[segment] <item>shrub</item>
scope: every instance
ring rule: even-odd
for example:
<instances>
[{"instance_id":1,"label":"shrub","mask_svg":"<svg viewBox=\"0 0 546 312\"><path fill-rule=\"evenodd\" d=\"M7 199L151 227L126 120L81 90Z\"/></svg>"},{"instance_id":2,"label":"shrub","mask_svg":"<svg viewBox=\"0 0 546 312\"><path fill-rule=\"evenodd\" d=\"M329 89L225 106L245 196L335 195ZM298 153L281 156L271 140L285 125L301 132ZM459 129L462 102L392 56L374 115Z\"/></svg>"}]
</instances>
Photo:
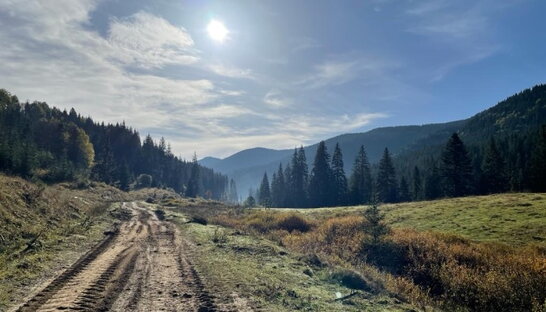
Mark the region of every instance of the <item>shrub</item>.
<instances>
[{"instance_id":1,"label":"shrub","mask_svg":"<svg viewBox=\"0 0 546 312\"><path fill-rule=\"evenodd\" d=\"M290 232L298 231L303 233L307 232L311 229L312 225L305 219L301 215L291 214L289 215L284 215L277 219L276 228Z\"/></svg>"},{"instance_id":2,"label":"shrub","mask_svg":"<svg viewBox=\"0 0 546 312\"><path fill-rule=\"evenodd\" d=\"M369 291L370 289L367 282L361 275L354 271L345 269L345 270L336 271L330 275L330 279L348 288L358 290L362 290Z\"/></svg>"},{"instance_id":3,"label":"shrub","mask_svg":"<svg viewBox=\"0 0 546 312\"><path fill-rule=\"evenodd\" d=\"M208 220L205 217L201 216L193 216L190 221L190 222L199 224L203 225L207 225L208 224Z\"/></svg>"}]
</instances>

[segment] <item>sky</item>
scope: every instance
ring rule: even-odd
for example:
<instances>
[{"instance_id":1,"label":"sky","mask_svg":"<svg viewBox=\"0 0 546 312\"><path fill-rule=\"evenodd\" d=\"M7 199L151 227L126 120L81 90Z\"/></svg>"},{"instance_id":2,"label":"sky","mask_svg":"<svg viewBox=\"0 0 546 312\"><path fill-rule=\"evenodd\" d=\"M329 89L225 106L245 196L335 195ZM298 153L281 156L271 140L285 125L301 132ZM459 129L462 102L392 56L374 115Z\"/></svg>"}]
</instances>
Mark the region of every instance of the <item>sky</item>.
<instances>
[{"instance_id":1,"label":"sky","mask_svg":"<svg viewBox=\"0 0 546 312\"><path fill-rule=\"evenodd\" d=\"M21 101L42 101L63 109L75 108L82 115L113 123L124 121L142 135L151 134L156 140L163 136L170 142L174 153L188 159L196 152L199 158L206 156L225 157L240 150L259 146L278 149L310 144L342 133L367 131L375 127L443 122L467 118L515 93L546 81L545 0L428 0L292 1L286 0L256 1L154 0L0 0L0 87L18 96ZM223 33L209 31L210 22L225 28Z\"/></svg>"}]
</instances>

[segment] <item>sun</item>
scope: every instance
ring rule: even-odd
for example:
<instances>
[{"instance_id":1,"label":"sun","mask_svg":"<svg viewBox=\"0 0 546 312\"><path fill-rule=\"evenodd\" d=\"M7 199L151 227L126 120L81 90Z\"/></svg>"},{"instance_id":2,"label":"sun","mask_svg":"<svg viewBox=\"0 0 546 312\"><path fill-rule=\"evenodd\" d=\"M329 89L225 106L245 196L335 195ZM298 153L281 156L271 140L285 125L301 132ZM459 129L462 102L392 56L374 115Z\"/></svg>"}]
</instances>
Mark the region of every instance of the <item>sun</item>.
<instances>
[{"instance_id":1,"label":"sun","mask_svg":"<svg viewBox=\"0 0 546 312\"><path fill-rule=\"evenodd\" d=\"M227 38L229 34L229 31L222 22L215 20L211 20L207 27L207 31L209 35L209 37L215 41L220 42L224 42Z\"/></svg>"}]
</instances>

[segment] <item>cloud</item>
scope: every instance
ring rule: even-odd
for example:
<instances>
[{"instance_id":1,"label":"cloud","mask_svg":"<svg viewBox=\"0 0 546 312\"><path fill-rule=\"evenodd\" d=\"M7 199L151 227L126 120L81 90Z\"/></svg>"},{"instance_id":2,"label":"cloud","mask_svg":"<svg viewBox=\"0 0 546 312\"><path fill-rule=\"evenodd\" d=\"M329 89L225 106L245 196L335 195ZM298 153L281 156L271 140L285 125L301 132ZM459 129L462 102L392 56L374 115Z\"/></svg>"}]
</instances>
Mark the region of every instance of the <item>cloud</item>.
<instances>
[{"instance_id":1,"label":"cloud","mask_svg":"<svg viewBox=\"0 0 546 312\"><path fill-rule=\"evenodd\" d=\"M282 96L281 95L279 91L273 90L269 90L271 91L267 92L263 99L264 103L273 107L278 107L276 108L288 106L291 102L290 100Z\"/></svg>"},{"instance_id":2,"label":"cloud","mask_svg":"<svg viewBox=\"0 0 546 312\"><path fill-rule=\"evenodd\" d=\"M297 82L297 84L312 89L321 88L329 86L335 86L342 85L351 81L358 79L381 75L393 67L394 63L389 63L382 59L375 57L370 56L366 57L359 57L348 60L329 60L321 63L314 66L313 70Z\"/></svg>"},{"instance_id":3,"label":"cloud","mask_svg":"<svg viewBox=\"0 0 546 312\"><path fill-rule=\"evenodd\" d=\"M112 19L108 35L108 40L115 50L114 57L123 63L129 65L134 65L145 68L158 68L168 64L178 64L185 65L194 63L198 61L198 57L193 49L194 43L191 37L185 29L181 27L177 27L171 24L163 18L141 11L129 17L121 19Z\"/></svg>"},{"instance_id":4,"label":"cloud","mask_svg":"<svg viewBox=\"0 0 546 312\"><path fill-rule=\"evenodd\" d=\"M216 74L221 76L233 78L254 79L256 79L255 78L251 70L247 69L242 69L231 66L229 66L221 64L213 64L208 66L209 70L210 70Z\"/></svg>"}]
</instances>

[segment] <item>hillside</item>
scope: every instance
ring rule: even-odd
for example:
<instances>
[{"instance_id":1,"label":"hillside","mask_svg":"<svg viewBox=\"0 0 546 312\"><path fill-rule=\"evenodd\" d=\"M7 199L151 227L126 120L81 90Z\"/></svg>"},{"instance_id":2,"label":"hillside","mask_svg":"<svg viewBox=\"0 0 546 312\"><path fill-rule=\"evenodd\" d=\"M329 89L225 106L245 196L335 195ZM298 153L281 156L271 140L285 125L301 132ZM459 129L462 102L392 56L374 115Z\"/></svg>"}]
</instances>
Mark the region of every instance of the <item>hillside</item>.
<instances>
[{"instance_id":1,"label":"hillside","mask_svg":"<svg viewBox=\"0 0 546 312\"><path fill-rule=\"evenodd\" d=\"M371 162L377 162L386 145L394 154L398 153L414 144L420 140L437 133L442 133L446 137L461 126L466 121L457 121L448 123L423 125L419 126L405 126L378 128L362 133L345 134L324 140L328 149L331 153L338 142L343 152L345 171L350 172L357 153L361 145L365 146ZM278 167L280 162L284 166L289 162L293 149L281 150L276 150L261 148L254 148L239 152L223 159L208 157L201 160L200 164L225 174L234 179L241 195L245 196L249 188L255 188L266 171L270 176ZM304 147L307 157L307 161L310 166L319 143Z\"/></svg>"},{"instance_id":2,"label":"hillside","mask_svg":"<svg viewBox=\"0 0 546 312\"><path fill-rule=\"evenodd\" d=\"M384 148L388 147L392 154L398 157L397 164L398 168L403 174L408 175L415 165L429 164L432 157L437 159L445 143L452 133L458 132L463 140L470 145L471 151L482 149L492 135L502 140L512 137L514 141L524 141L522 137L537 131L542 124L546 123L546 85L538 85L511 96L492 107L475 115L468 119L446 123L417 126L405 126L378 128L364 133L345 134L324 140L330 154L337 142L343 151L345 171L349 173L360 145L364 145L368 154L369 159L372 164L377 162ZM293 150L270 150L261 148L242 151L222 160L216 159L203 162L212 168L228 175L234 179L242 195L246 195L248 188L256 188L265 172L271 175L281 161L284 164L288 163ZM312 163L318 143L305 147L308 164Z\"/></svg>"},{"instance_id":3,"label":"hillside","mask_svg":"<svg viewBox=\"0 0 546 312\"><path fill-rule=\"evenodd\" d=\"M134 185L172 188L179 193L184 193L192 183L197 189L194 194L187 194L192 197L206 195L220 200L227 184L227 177L217 173L210 169L181 159L173 154L168 143L162 138L156 142L148 135L142 139L137 131L123 123L107 124L96 122L90 117L83 117L73 109L68 112L48 105L46 102L21 103L16 96L0 88L0 172L11 174L48 183L56 183L66 181L78 181L84 184L89 180L104 182L124 190L130 190ZM195 180L191 178L193 171L197 172Z\"/></svg>"}]
</instances>

